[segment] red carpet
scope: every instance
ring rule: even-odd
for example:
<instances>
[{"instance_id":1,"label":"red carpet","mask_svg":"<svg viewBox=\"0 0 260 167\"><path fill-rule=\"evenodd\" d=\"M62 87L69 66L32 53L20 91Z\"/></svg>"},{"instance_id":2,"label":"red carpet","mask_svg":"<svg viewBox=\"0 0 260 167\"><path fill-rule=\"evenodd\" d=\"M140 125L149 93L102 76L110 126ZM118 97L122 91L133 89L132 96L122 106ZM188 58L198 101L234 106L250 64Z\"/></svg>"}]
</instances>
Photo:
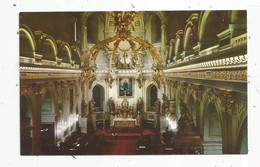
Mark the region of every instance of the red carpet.
<instances>
[{"instance_id":1,"label":"red carpet","mask_svg":"<svg viewBox=\"0 0 260 167\"><path fill-rule=\"evenodd\" d=\"M141 131L143 132L131 133L117 133L117 136L141 136L141 134L146 135L154 135L154 132L152 130L148 129L144 129L144 130ZM105 137L108 136L112 136L112 133L110 131L112 130L104 130L100 129L96 131L95 134L98 135L104 135Z\"/></svg>"},{"instance_id":2,"label":"red carpet","mask_svg":"<svg viewBox=\"0 0 260 167\"><path fill-rule=\"evenodd\" d=\"M136 145L137 139L142 135L140 134L147 135L153 135L155 134L152 130L148 129L141 130L140 132L136 133L116 133L117 136L112 136L111 130L104 130L100 129L95 132L96 135L102 135L104 136L106 141L109 143L107 148L105 148L106 152L106 154L113 155L135 155L136 153Z\"/></svg>"},{"instance_id":3,"label":"red carpet","mask_svg":"<svg viewBox=\"0 0 260 167\"><path fill-rule=\"evenodd\" d=\"M136 145L136 139L134 140L114 140L110 142L113 142L113 147L109 152L110 155L132 155L136 154L136 148L135 143Z\"/></svg>"}]
</instances>

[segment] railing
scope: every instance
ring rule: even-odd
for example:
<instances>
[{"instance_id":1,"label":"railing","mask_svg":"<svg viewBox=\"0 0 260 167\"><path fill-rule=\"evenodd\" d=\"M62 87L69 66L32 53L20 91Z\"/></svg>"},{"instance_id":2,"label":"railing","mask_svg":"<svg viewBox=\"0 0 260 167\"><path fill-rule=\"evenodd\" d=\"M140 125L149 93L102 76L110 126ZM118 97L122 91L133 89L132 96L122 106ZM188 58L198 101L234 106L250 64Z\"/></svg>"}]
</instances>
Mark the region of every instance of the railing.
<instances>
[{"instance_id":1,"label":"railing","mask_svg":"<svg viewBox=\"0 0 260 167\"><path fill-rule=\"evenodd\" d=\"M209 56L211 55L222 51L221 49L220 51L219 45L216 45L209 48L203 50L199 52L197 56L195 56L195 53L192 54L188 56L183 58L183 61L182 59L178 59L176 62L172 62L168 64L167 63L167 67L173 67L182 63L188 62L188 61L196 59L201 59L199 58ZM230 48L238 47L239 46L246 45L247 43L247 33L246 33L239 36L235 37L230 40Z\"/></svg>"},{"instance_id":2,"label":"railing","mask_svg":"<svg viewBox=\"0 0 260 167\"><path fill-rule=\"evenodd\" d=\"M234 47L241 46L242 45L246 45L247 43L247 34L243 34L241 35L231 39L231 46Z\"/></svg>"},{"instance_id":3,"label":"railing","mask_svg":"<svg viewBox=\"0 0 260 167\"><path fill-rule=\"evenodd\" d=\"M64 63L58 61L62 59L57 58L59 59L55 61L49 60L42 60L44 59L39 60L35 58L27 57L20 56L20 63L32 64L39 65L54 66L60 67L71 68L80 68L80 65L74 63L76 62L72 61L70 62L72 63Z\"/></svg>"}]
</instances>

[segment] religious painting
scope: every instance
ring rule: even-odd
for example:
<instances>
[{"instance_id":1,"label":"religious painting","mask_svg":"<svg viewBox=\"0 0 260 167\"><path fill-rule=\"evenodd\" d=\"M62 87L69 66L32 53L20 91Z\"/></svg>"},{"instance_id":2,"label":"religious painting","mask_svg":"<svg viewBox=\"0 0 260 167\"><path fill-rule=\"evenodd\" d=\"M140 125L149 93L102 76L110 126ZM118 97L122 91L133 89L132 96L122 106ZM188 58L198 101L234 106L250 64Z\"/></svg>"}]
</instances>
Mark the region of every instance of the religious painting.
<instances>
[{"instance_id":1,"label":"religious painting","mask_svg":"<svg viewBox=\"0 0 260 167\"><path fill-rule=\"evenodd\" d=\"M133 95L133 78L119 78L118 82L119 96L120 97L126 96L127 97L132 97Z\"/></svg>"}]
</instances>

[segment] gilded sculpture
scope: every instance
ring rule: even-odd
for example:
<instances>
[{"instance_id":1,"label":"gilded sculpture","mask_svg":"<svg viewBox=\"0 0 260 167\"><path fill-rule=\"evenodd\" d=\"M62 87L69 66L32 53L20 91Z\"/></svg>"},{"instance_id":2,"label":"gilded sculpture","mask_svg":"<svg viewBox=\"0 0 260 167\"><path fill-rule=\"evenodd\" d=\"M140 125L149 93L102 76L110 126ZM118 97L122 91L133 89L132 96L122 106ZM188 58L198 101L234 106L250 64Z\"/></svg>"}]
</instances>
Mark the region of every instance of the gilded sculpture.
<instances>
[{"instance_id":1,"label":"gilded sculpture","mask_svg":"<svg viewBox=\"0 0 260 167\"><path fill-rule=\"evenodd\" d=\"M143 112L143 108L144 104L142 98L140 97L137 102L136 112L137 110L137 112L141 112L142 113Z\"/></svg>"},{"instance_id":2,"label":"gilded sculpture","mask_svg":"<svg viewBox=\"0 0 260 167\"><path fill-rule=\"evenodd\" d=\"M180 103L181 116L178 121L178 129L180 133L189 133L194 132L195 128L195 126L193 118L187 106L183 101L182 99Z\"/></svg>"},{"instance_id":3,"label":"gilded sculpture","mask_svg":"<svg viewBox=\"0 0 260 167\"><path fill-rule=\"evenodd\" d=\"M169 105L168 98L165 94L164 92L162 99L163 99L162 110L162 114L166 114L165 113L167 114L169 109Z\"/></svg>"},{"instance_id":4,"label":"gilded sculpture","mask_svg":"<svg viewBox=\"0 0 260 167\"><path fill-rule=\"evenodd\" d=\"M160 102L161 104L159 97L155 103L155 110L157 114L160 114Z\"/></svg>"},{"instance_id":5,"label":"gilded sculpture","mask_svg":"<svg viewBox=\"0 0 260 167\"><path fill-rule=\"evenodd\" d=\"M115 109L115 103L112 96L111 98L110 96L109 102L108 100L109 110L110 113L114 113Z\"/></svg>"},{"instance_id":6,"label":"gilded sculpture","mask_svg":"<svg viewBox=\"0 0 260 167\"><path fill-rule=\"evenodd\" d=\"M90 108L89 113L92 114L95 110L95 103L96 103L94 99L93 97L89 103Z\"/></svg>"}]
</instances>

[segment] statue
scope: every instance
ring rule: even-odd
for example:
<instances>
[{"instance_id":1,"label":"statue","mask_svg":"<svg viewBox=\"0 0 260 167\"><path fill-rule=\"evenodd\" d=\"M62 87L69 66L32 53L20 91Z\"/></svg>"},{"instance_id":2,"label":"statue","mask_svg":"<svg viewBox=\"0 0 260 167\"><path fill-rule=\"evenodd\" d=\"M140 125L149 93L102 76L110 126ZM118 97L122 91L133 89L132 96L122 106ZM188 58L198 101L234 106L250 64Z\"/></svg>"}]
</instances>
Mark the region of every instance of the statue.
<instances>
[{"instance_id":1,"label":"statue","mask_svg":"<svg viewBox=\"0 0 260 167\"><path fill-rule=\"evenodd\" d=\"M92 114L94 112L95 108L95 102L93 97L92 99L89 103L90 109L89 113Z\"/></svg>"},{"instance_id":2,"label":"statue","mask_svg":"<svg viewBox=\"0 0 260 167\"><path fill-rule=\"evenodd\" d=\"M113 113L115 110L115 105L114 101L112 97L111 96L108 102L109 108L109 112Z\"/></svg>"},{"instance_id":3,"label":"statue","mask_svg":"<svg viewBox=\"0 0 260 167\"><path fill-rule=\"evenodd\" d=\"M155 103L155 109L157 114L160 114L160 100L159 97Z\"/></svg>"},{"instance_id":4,"label":"statue","mask_svg":"<svg viewBox=\"0 0 260 167\"><path fill-rule=\"evenodd\" d=\"M192 117L188 109L188 108L185 103L181 100L180 105L181 112L181 116L179 120L178 121L178 128L181 133L191 133L195 131L195 125Z\"/></svg>"},{"instance_id":5,"label":"statue","mask_svg":"<svg viewBox=\"0 0 260 167\"><path fill-rule=\"evenodd\" d=\"M110 88L112 88L112 84L114 80L113 77L112 77L110 72L109 72L106 79L105 79L108 84Z\"/></svg>"},{"instance_id":6,"label":"statue","mask_svg":"<svg viewBox=\"0 0 260 167\"><path fill-rule=\"evenodd\" d=\"M87 110L87 104L84 100L82 103L82 114L81 115L82 117L86 116Z\"/></svg>"},{"instance_id":7,"label":"statue","mask_svg":"<svg viewBox=\"0 0 260 167\"><path fill-rule=\"evenodd\" d=\"M90 76L89 77L89 90L92 86L92 83L96 80L96 76L94 72L95 71L92 71Z\"/></svg>"},{"instance_id":8,"label":"statue","mask_svg":"<svg viewBox=\"0 0 260 167\"><path fill-rule=\"evenodd\" d=\"M122 104L122 110L126 112L128 109L129 102L127 100L126 95L125 93L124 98Z\"/></svg>"},{"instance_id":9,"label":"statue","mask_svg":"<svg viewBox=\"0 0 260 167\"><path fill-rule=\"evenodd\" d=\"M115 25L114 31L121 34L121 33L126 34L130 34L131 29L133 31L134 31L134 27L133 22L134 24L135 18L137 13L135 12L129 11L131 12L122 11L124 12L112 12L111 15L113 19L114 17L114 27Z\"/></svg>"},{"instance_id":10,"label":"statue","mask_svg":"<svg viewBox=\"0 0 260 167\"><path fill-rule=\"evenodd\" d=\"M136 121L137 119L137 125L140 126L141 124L141 115L139 111L138 110L137 115Z\"/></svg>"},{"instance_id":11,"label":"statue","mask_svg":"<svg viewBox=\"0 0 260 167\"><path fill-rule=\"evenodd\" d=\"M130 59L129 67L132 69L136 68L135 67L135 63L136 65L134 57L132 56Z\"/></svg>"},{"instance_id":12,"label":"statue","mask_svg":"<svg viewBox=\"0 0 260 167\"><path fill-rule=\"evenodd\" d=\"M143 75L142 70L138 76L137 80L139 88L141 88L143 84Z\"/></svg>"},{"instance_id":13,"label":"statue","mask_svg":"<svg viewBox=\"0 0 260 167\"><path fill-rule=\"evenodd\" d=\"M169 104L168 99L168 98L165 94L164 92L163 97L163 101L162 110L162 114L168 113Z\"/></svg>"},{"instance_id":14,"label":"statue","mask_svg":"<svg viewBox=\"0 0 260 167\"><path fill-rule=\"evenodd\" d=\"M118 69L122 69L123 67L122 63L121 62L121 58L119 58L117 62L117 67Z\"/></svg>"},{"instance_id":15,"label":"statue","mask_svg":"<svg viewBox=\"0 0 260 167\"><path fill-rule=\"evenodd\" d=\"M114 126L113 125L114 115L112 113L110 116L110 127Z\"/></svg>"},{"instance_id":16,"label":"statue","mask_svg":"<svg viewBox=\"0 0 260 167\"><path fill-rule=\"evenodd\" d=\"M137 102L137 107L136 108L137 112L140 111L138 112L143 112L143 101L141 97L140 97Z\"/></svg>"}]
</instances>

